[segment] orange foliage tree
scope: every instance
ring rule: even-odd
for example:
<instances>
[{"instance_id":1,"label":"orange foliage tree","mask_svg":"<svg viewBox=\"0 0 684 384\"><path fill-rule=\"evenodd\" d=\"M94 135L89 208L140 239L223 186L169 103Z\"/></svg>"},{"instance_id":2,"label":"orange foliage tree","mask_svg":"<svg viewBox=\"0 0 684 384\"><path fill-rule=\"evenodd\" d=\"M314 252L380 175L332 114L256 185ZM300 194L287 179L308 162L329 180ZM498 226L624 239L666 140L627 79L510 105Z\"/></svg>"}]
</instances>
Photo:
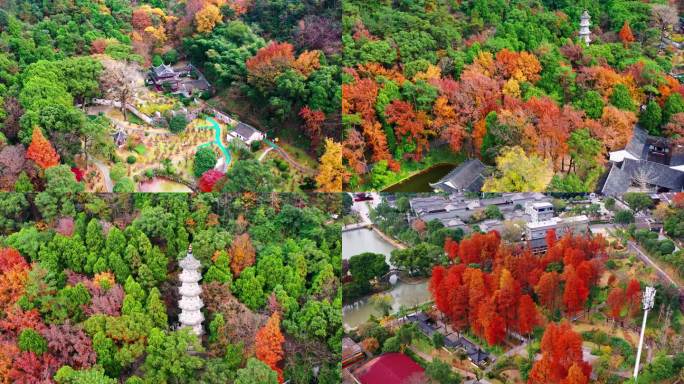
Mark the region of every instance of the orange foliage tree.
<instances>
[{"instance_id":1,"label":"orange foliage tree","mask_svg":"<svg viewBox=\"0 0 684 384\"><path fill-rule=\"evenodd\" d=\"M270 42L267 46L262 48L251 58L246 61L246 66L251 78L254 78L261 82L271 84L275 81L276 77L288 69L292 67L295 60L294 53L294 48L292 44L286 43Z\"/></svg>"},{"instance_id":2,"label":"orange foliage tree","mask_svg":"<svg viewBox=\"0 0 684 384\"><path fill-rule=\"evenodd\" d=\"M619 36L622 42L626 45L631 42L635 41L635 37L634 37L631 29L629 24L627 20L625 20L623 25L619 33Z\"/></svg>"},{"instance_id":3,"label":"orange foliage tree","mask_svg":"<svg viewBox=\"0 0 684 384\"><path fill-rule=\"evenodd\" d=\"M577 366L585 377L589 377L591 370L591 366L582 360L583 356L582 347L582 340L580 336L572 330L571 325L566 321L559 324L549 324L542 339L541 346L541 350L542 358L535 363L529 375L528 383L533 384L550 384L559 383L570 376L569 371L573 366ZM576 377L576 372L571 374Z\"/></svg>"},{"instance_id":4,"label":"orange foliage tree","mask_svg":"<svg viewBox=\"0 0 684 384\"><path fill-rule=\"evenodd\" d=\"M255 261L255 251L248 233L244 233L235 237L230 247L231 265L231 269L235 277L238 277L243 270L253 265Z\"/></svg>"},{"instance_id":5,"label":"orange foliage tree","mask_svg":"<svg viewBox=\"0 0 684 384\"><path fill-rule=\"evenodd\" d=\"M60 158L50 142L44 137L41 130L37 127L33 129L31 145L30 144L26 153L26 158L31 159L42 168L45 169L58 165Z\"/></svg>"},{"instance_id":6,"label":"orange foliage tree","mask_svg":"<svg viewBox=\"0 0 684 384\"><path fill-rule=\"evenodd\" d=\"M282 369L278 366L284 356L283 345L285 339L280 330L280 314L277 312L272 315L264 326L255 334L255 353L256 357L278 373L279 382L282 383L283 381Z\"/></svg>"},{"instance_id":7,"label":"orange foliage tree","mask_svg":"<svg viewBox=\"0 0 684 384\"><path fill-rule=\"evenodd\" d=\"M325 116L324 112L317 110L313 110L307 106L303 106L300 111L299 114L305 122L305 126L307 134L311 139L311 148L313 149L318 148L321 140L321 131L323 123L325 120Z\"/></svg>"}]
</instances>

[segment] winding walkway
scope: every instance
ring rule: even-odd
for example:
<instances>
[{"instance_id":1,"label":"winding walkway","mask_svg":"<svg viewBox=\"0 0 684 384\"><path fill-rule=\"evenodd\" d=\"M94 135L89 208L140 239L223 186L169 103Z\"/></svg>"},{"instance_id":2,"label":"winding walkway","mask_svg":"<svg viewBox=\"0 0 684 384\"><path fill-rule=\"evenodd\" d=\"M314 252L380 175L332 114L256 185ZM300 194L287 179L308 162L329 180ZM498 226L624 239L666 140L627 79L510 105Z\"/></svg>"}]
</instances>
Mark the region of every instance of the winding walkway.
<instances>
[{"instance_id":1,"label":"winding walkway","mask_svg":"<svg viewBox=\"0 0 684 384\"><path fill-rule=\"evenodd\" d=\"M102 173L104 181L106 192L113 192L113 183L110 175L110 171L109 167L99 160L89 155L88 154L88 159L93 162L100 171Z\"/></svg>"},{"instance_id":2,"label":"winding walkway","mask_svg":"<svg viewBox=\"0 0 684 384\"><path fill-rule=\"evenodd\" d=\"M207 117L206 119L212 126L201 126L197 128L204 129L213 128L215 133L215 137L213 141L202 144L197 148L199 148L213 144L217 145L222 152L224 156L225 160L225 167L227 168L230 164L232 160L229 150L223 145L221 133L221 128L218 122L211 117Z\"/></svg>"}]
</instances>

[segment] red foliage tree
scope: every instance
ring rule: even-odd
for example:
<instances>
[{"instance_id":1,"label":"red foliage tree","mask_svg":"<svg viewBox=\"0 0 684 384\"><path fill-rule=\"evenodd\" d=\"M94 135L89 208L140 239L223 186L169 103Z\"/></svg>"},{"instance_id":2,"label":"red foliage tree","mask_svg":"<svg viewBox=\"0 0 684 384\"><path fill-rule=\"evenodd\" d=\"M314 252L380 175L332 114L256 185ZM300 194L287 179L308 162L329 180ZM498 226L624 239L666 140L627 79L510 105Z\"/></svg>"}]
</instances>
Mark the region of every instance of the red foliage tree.
<instances>
[{"instance_id":1,"label":"red foliage tree","mask_svg":"<svg viewBox=\"0 0 684 384\"><path fill-rule=\"evenodd\" d=\"M212 192L214 187L217 182L223 178L225 174L215 169L211 169L202 174L198 183L199 189L203 192Z\"/></svg>"},{"instance_id":2,"label":"red foliage tree","mask_svg":"<svg viewBox=\"0 0 684 384\"><path fill-rule=\"evenodd\" d=\"M559 383L568 376L568 372L573 365L577 365L585 376L589 377L591 370L591 366L582 360L583 355L582 348L582 340L580 336L574 332L568 322L564 322L559 324L549 324L542 339L541 346L541 350L542 358L535 363L529 375L528 383L533 384L550 384Z\"/></svg>"},{"instance_id":3,"label":"red foliage tree","mask_svg":"<svg viewBox=\"0 0 684 384\"><path fill-rule=\"evenodd\" d=\"M375 105L379 88L377 83L371 79L358 79L358 74L354 73L357 77L356 81L342 85L342 110L345 115L358 114L361 118L360 124L365 146L368 146L372 153L372 161L391 160L387 145L387 138L376 116Z\"/></svg>"},{"instance_id":4,"label":"red foliage tree","mask_svg":"<svg viewBox=\"0 0 684 384\"><path fill-rule=\"evenodd\" d=\"M578 275L574 268L571 266L567 266L564 272L564 276L565 284L563 294L563 302L566 312L571 315L574 314L583 309L589 294L589 290L582 279Z\"/></svg>"},{"instance_id":5,"label":"red foliage tree","mask_svg":"<svg viewBox=\"0 0 684 384\"><path fill-rule=\"evenodd\" d=\"M625 291L619 287L614 287L610 292L607 298L606 302L610 310L610 314L613 319L617 321L622 317L621 313L626 303Z\"/></svg>"},{"instance_id":6,"label":"red foliage tree","mask_svg":"<svg viewBox=\"0 0 684 384\"><path fill-rule=\"evenodd\" d=\"M473 263L491 265L499 247L500 243L500 235L495 231L491 231L486 234L476 233L470 237L461 241L459 245L459 256L462 262L468 264Z\"/></svg>"},{"instance_id":7,"label":"red foliage tree","mask_svg":"<svg viewBox=\"0 0 684 384\"><path fill-rule=\"evenodd\" d=\"M581 366L575 363L569 369L567 377L561 381L561 384L586 384L589 382L589 378L585 374Z\"/></svg>"},{"instance_id":8,"label":"red foliage tree","mask_svg":"<svg viewBox=\"0 0 684 384\"><path fill-rule=\"evenodd\" d=\"M34 352L22 352L15 359L11 370L8 375L14 384L25 384L48 383L52 382L52 377L60 366L54 358L49 353L45 353L38 357Z\"/></svg>"},{"instance_id":9,"label":"red foliage tree","mask_svg":"<svg viewBox=\"0 0 684 384\"><path fill-rule=\"evenodd\" d=\"M18 266L24 269L28 268L28 264L18 251L12 248L0 248L0 274L2 274L13 268Z\"/></svg>"},{"instance_id":10,"label":"red foliage tree","mask_svg":"<svg viewBox=\"0 0 684 384\"><path fill-rule=\"evenodd\" d=\"M295 60L294 53L294 47L288 43L271 42L267 46L262 48L251 58L246 61L246 66L250 76L260 79L267 82L272 83L276 77L289 68L291 68Z\"/></svg>"},{"instance_id":11,"label":"red foliage tree","mask_svg":"<svg viewBox=\"0 0 684 384\"><path fill-rule=\"evenodd\" d=\"M311 138L311 149L314 150L320 145L321 137L322 126L325 120L325 114L321 111L311 109L307 106L305 106L300 110L299 114L305 122L305 125L308 136Z\"/></svg>"},{"instance_id":12,"label":"red foliage tree","mask_svg":"<svg viewBox=\"0 0 684 384\"><path fill-rule=\"evenodd\" d=\"M635 37L634 37L631 29L629 24L627 20L625 20L623 25L619 33L619 36L622 42L626 45L631 42L635 41Z\"/></svg>"},{"instance_id":13,"label":"red foliage tree","mask_svg":"<svg viewBox=\"0 0 684 384\"><path fill-rule=\"evenodd\" d=\"M51 324L42 334L45 338L48 344L49 351L55 358L59 366L68 365L77 369L90 367L96 363L96 355L92 347L91 339L80 329L73 326L67 322L62 325Z\"/></svg>"},{"instance_id":14,"label":"red foliage tree","mask_svg":"<svg viewBox=\"0 0 684 384\"><path fill-rule=\"evenodd\" d=\"M538 283L535 287L535 291L539 298L540 303L552 312L556 310L560 301L561 288L560 287L560 274L553 272L544 272L541 276Z\"/></svg>"},{"instance_id":15,"label":"red foliage tree","mask_svg":"<svg viewBox=\"0 0 684 384\"><path fill-rule=\"evenodd\" d=\"M540 319L540 315L534 302L530 296L526 294L521 296L519 302L517 322L518 322L517 327L519 333L523 335L529 335L535 327L541 324Z\"/></svg>"},{"instance_id":16,"label":"red foliage tree","mask_svg":"<svg viewBox=\"0 0 684 384\"><path fill-rule=\"evenodd\" d=\"M416 113L410 103L399 100L394 100L385 108L385 115L388 122L395 124L395 133L398 140L406 138L409 143L415 144L414 160L420 160L422 157L422 151L428 147L428 142L425 136L425 129L426 115L420 112Z\"/></svg>"},{"instance_id":17,"label":"red foliage tree","mask_svg":"<svg viewBox=\"0 0 684 384\"><path fill-rule=\"evenodd\" d=\"M641 286L638 280L633 278L629 282L625 290L625 300L628 306L628 311L630 316L634 316L636 311L640 310L641 292Z\"/></svg>"},{"instance_id":18,"label":"red foliage tree","mask_svg":"<svg viewBox=\"0 0 684 384\"><path fill-rule=\"evenodd\" d=\"M38 128L34 128L31 143L28 148L26 155L27 158L32 160L42 168L45 169L58 165L60 158L50 142L43 136L42 131Z\"/></svg>"},{"instance_id":19,"label":"red foliage tree","mask_svg":"<svg viewBox=\"0 0 684 384\"><path fill-rule=\"evenodd\" d=\"M458 242L450 238L445 239L444 250L447 255L448 255L449 259L453 261L456 257L458 254L459 245Z\"/></svg>"},{"instance_id":20,"label":"red foliage tree","mask_svg":"<svg viewBox=\"0 0 684 384\"><path fill-rule=\"evenodd\" d=\"M104 53L106 48L108 44L106 40L104 39L96 39L91 43L90 52L93 54L100 54Z\"/></svg>"},{"instance_id":21,"label":"red foliage tree","mask_svg":"<svg viewBox=\"0 0 684 384\"><path fill-rule=\"evenodd\" d=\"M264 326L255 334L255 353L256 357L278 373L279 382L283 383L282 369L278 366L284 356L283 345L285 339L280 330L280 314L277 312L272 315Z\"/></svg>"},{"instance_id":22,"label":"red foliage tree","mask_svg":"<svg viewBox=\"0 0 684 384\"><path fill-rule=\"evenodd\" d=\"M131 19L131 24L136 30L142 31L146 28L153 25L152 20L147 10L142 8L138 8L132 12Z\"/></svg>"}]
</instances>

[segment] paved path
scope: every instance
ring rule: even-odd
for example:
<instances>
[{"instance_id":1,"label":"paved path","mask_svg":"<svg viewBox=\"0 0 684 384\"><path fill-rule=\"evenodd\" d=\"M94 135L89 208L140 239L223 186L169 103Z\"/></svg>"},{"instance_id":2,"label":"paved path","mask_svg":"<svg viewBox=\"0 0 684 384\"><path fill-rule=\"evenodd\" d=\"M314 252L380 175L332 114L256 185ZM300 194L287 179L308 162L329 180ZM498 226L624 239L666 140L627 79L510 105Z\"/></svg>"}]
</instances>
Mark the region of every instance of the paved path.
<instances>
[{"instance_id":1,"label":"paved path","mask_svg":"<svg viewBox=\"0 0 684 384\"><path fill-rule=\"evenodd\" d=\"M258 159L259 162L261 162L270 151L274 149L273 147L269 147L262 153Z\"/></svg>"},{"instance_id":2,"label":"paved path","mask_svg":"<svg viewBox=\"0 0 684 384\"><path fill-rule=\"evenodd\" d=\"M100 171L103 176L106 192L113 192L113 183L111 179L109 167L103 163L99 160L89 155L88 156L89 160L93 162Z\"/></svg>"},{"instance_id":3,"label":"paved path","mask_svg":"<svg viewBox=\"0 0 684 384\"><path fill-rule=\"evenodd\" d=\"M215 135L214 140L200 145L198 148L209 145L213 144L217 145L222 152L224 156L225 160L225 167L227 168L230 164L232 160L229 150L223 145L220 125L212 117L207 117L206 120L212 125L208 126L203 126L197 127L201 129L206 129L210 128L214 129Z\"/></svg>"},{"instance_id":4,"label":"paved path","mask_svg":"<svg viewBox=\"0 0 684 384\"><path fill-rule=\"evenodd\" d=\"M628 243L631 249L635 251L640 259L645 262L649 264L658 271L659 275L664 279L669 281L672 284L678 288L683 288L679 284L654 262L651 259L646 253L642 251L640 247L634 242L630 240Z\"/></svg>"}]
</instances>

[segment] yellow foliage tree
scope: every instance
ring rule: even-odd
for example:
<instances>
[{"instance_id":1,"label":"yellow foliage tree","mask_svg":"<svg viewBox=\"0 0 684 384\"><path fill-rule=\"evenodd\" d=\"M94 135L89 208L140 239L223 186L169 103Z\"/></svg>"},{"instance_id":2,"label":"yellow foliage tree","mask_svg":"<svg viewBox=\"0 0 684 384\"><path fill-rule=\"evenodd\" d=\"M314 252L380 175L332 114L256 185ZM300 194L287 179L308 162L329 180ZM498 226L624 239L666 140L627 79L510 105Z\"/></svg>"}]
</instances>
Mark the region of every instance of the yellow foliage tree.
<instances>
[{"instance_id":1,"label":"yellow foliage tree","mask_svg":"<svg viewBox=\"0 0 684 384\"><path fill-rule=\"evenodd\" d=\"M337 192L342 191L342 181L349 176L342 162L342 145L328 138L325 144L325 151L320 160L319 172L316 178L316 181L320 192Z\"/></svg>"},{"instance_id":2,"label":"yellow foliage tree","mask_svg":"<svg viewBox=\"0 0 684 384\"><path fill-rule=\"evenodd\" d=\"M543 159L533 154L528 157L521 147L516 146L511 148L505 148L496 159L496 175L487 179L482 190L485 192L537 192L544 191L553 176L553 170L551 162L547 159Z\"/></svg>"},{"instance_id":3,"label":"yellow foliage tree","mask_svg":"<svg viewBox=\"0 0 684 384\"><path fill-rule=\"evenodd\" d=\"M314 71L320 67L319 57L321 52L317 51L305 51L299 55L299 56L295 61L293 66L296 69L306 77L307 77Z\"/></svg>"},{"instance_id":4,"label":"yellow foliage tree","mask_svg":"<svg viewBox=\"0 0 684 384\"><path fill-rule=\"evenodd\" d=\"M509 79L504 85L502 91L505 95L517 98L521 98L521 93L519 83L517 80L513 79Z\"/></svg>"},{"instance_id":5,"label":"yellow foliage tree","mask_svg":"<svg viewBox=\"0 0 684 384\"><path fill-rule=\"evenodd\" d=\"M197 32L203 33L207 32L211 32L216 25L222 22L222 15L220 9L216 6L212 4L206 4L200 11L195 14L195 20Z\"/></svg>"}]
</instances>

